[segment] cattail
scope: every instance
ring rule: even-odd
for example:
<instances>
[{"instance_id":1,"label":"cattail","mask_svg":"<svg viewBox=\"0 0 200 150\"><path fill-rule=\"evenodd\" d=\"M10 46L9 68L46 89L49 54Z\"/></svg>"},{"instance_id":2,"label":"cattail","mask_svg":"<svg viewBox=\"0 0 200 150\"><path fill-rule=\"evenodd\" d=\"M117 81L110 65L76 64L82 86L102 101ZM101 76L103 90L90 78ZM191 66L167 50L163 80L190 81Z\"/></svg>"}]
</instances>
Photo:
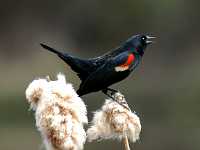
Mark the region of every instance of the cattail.
<instances>
[{"instance_id":1,"label":"cattail","mask_svg":"<svg viewBox=\"0 0 200 150\"><path fill-rule=\"evenodd\" d=\"M114 101L111 99L106 100L104 104L101 109L101 110L95 112L93 118L91 127L87 130L88 141L91 141L99 139L111 139L109 138L115 139L124 140L127 142L127 138L132 142L134 142L139 139L139 135L141 130L141 126L139 117L129 109L128 105L125 100L125 99L121 93L117 93L113 96L116 101ZM127 143L126 143L125 142L125 147L130 145L126 145Z\"/></svg>"},{"instance_id":2,"label":"cattail","mask_svg":"<svg viewBox=\"0 0 200 150\"><path fill-rule=\"evenodd\" d=\"M29 85L26 91L26 97L31 107L35 112L36 125L38 129L41 133L43 139L47 150L79 150L83 149L83 146L86 140L86 134L83 125L88 122L87 116L87 112L85 104L77 94L70 83L66 83L64 75L58 74L58 80L54 81L50 81L45 79L41 79L35 80Z\"/></svg>"}]
</instances>

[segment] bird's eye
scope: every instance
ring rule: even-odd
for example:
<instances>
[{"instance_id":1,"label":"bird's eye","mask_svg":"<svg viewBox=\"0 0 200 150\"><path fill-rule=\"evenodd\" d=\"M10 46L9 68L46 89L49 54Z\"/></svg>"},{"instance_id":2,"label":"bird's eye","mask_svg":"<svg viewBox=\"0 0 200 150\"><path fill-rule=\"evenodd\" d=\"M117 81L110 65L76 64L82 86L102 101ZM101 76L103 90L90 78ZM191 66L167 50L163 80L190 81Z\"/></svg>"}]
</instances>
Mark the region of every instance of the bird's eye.
<instances>
[{"instance_id":1,"label":"bird's eye","mask_svg":"<svg viewBox=\"0 0 200 150\"><path fill-rule=\"evenodd\" d=\"M144 37L142 37L142 40L145 41L147 39Z\"/></svg>"},{"instance_id":2,"label":"bird's eye","mask_svg":"<svg viewBox=\"0 0 200 150\"><path fill-rule=\"evenodd\" d=\"M142 38L141 36L141 41L143 44L146 43L146 37L144 35Z\"/></svg>"}]
</instances>

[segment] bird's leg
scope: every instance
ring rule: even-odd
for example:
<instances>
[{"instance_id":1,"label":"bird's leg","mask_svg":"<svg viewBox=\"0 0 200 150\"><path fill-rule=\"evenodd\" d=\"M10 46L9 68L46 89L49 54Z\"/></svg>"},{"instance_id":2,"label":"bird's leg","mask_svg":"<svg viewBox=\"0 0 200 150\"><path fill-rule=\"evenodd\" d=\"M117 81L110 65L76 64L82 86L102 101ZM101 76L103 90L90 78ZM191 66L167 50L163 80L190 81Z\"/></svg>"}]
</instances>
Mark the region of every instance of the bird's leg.
<instances>
[{"instance_id":1,"label":"bird's leg","mask_svg":"<svg viewBox=\"0 0 200 150\"><path fill-rule=\"evenodd\" d=\"M107 89L102 90L103 93L114 100L115 100L114 95L114 94L118 92L117 90L109 88L105 88ZM108 92L109 90L110 92L111 93Z\"/></svg>"},{"instance_id":2,"label":"bird's leg","mask_svg":"<svg viewBox=\"0 0 200 150\"><path fill-rule=\"evenodd\" d=\"M108 93L108 91L109 90L105 89L101 91L110 98L112 98L114 101L114 97L112 97L112 95Z\"/></svg>"},{"instance_id":3,"label":"bird's leg","mask_svg":"<svg viewBox=\"0 0 200 150\"><path fill-rule=\"evenodd\" d=\"M114 89L108 88L107 89L107 90L112 92L112 94L115 93L120 92Z\"/></svg>"},{"instance_id":4,"label":"bird's leg","mask_svg":"<svg viewBox=\"0 0 200 150\"><path fill-rule=\"evenodd\" d=\"M125 98L124 97L120 92L114 89L108 88L104 89L101 91L110 98L114 100L116 102L123 107L127 109L131 109L127 106L129 105L125 102L127 101L124 101ZM109 90L111 93L108 93Z\"/></svg>"},{"instance_id":5,"label":"bird's leg","mask_svg":"<svg viewBox=\"0 0 200 150\"><path fill-rule=\"evenodd\" d=\"M115 93L116 93L120 92L114 89L108 88L106 89L108 94L108 90L110 92L110 96L113 97L114 97Z\"/></svg>"}]
</instances>

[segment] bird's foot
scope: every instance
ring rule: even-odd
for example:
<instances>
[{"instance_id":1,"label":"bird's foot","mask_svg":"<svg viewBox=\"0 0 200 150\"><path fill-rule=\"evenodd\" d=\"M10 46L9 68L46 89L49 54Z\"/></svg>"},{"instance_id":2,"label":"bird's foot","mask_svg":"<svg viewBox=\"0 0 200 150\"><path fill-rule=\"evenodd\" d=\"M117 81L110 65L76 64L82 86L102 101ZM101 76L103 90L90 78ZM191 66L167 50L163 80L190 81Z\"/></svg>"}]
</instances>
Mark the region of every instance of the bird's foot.
<instances>
[{"instance_id":1,"label":"bird's foot","mask_svg":"<svg viewBox=\"0 0 200 150\"><path fill-rule=\"evenodd\" d=\"M115 100L114 97L115 93L116 93L120 92L114 89L108 88L105 89L101 91L103 92L103 93L114 100Z\"/></svg>"},{"instance_id":2,"label":"bird's foot","mask_svg":"<svg viewBox=\"0 0 200 150\"><path fill-rule=\"evenodd\" d=\"M114 89L107 88L107 89L102 90L103 93L112 99L125 108L129 110L130 109L125 99L124 95L123 95L118 91Z\"/></svg>"},{"instance_id":3,"label":"bird's foot","mask_svg":"<svg viewBox=\"0 0 200 150\"><path fill-rule=\"evenodd\" d=\"M129 108L128 103L127 103L125 98L124 95L119 92L118 92L114 94L113 97L114 101L115 101L123 107L129 110L131 109Z\"/></svg>"}]
</instances>

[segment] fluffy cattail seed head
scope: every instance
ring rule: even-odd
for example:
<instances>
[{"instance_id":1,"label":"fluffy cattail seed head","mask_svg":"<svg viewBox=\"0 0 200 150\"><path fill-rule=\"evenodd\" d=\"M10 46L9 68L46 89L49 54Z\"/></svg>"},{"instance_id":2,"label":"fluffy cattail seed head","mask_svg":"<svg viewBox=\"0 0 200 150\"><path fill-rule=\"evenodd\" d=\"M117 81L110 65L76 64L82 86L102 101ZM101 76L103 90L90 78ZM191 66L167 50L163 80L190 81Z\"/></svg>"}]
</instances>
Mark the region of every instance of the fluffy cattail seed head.
<instances>
[{"instance_id":1,"label":"fluffy cattail seed head","mask_svg":"<svg viewBox=\"0 0 200 150\"><path fill-rule=\"evenodd\" d=\"M43 95L44 89L47 89L48 87L48 83L46 79L40 79L32 81L31 85L30 83L27 89L26 90L26 98L30 104L31 109L35 110L40 100L42 95Z\"/></svg>"},{"instance_id":2,"label":"fluffy cattail seed head","mask_svg":"<svg viewBox=\"0 0 200 150\"><path fill-rule=\"evenodd\" d=\"M88 129L87 133L88 137L88 140L91 141L98 139L108 139L112 138L121 140L124 138L128 137L131 142L134 142L139 139L139 135L141 130L141 126L139 117L129 109L128 105L126 102L124 97L122 97L120 93L117 93L114 95L117 101L114 101L110 99L106 100L106 101L100 110L94 113L94 117L92 121L92 126ZM116 98L118 97L119 99Z\"/></svg>"},{"instance_id":3,"label":"fluffy cattail seed head","mask_svg":"<svg viewBox=\"0 0 200 150\"><path fill-rule=\"evenodd\" d=\"M46 147L49 150L78 150L83 149L83 146L86 140L86 134L82 125L88 122L87 117L87 113L85 104L77 94L70 83L66 83L64 75L58 74L58 80L54 81L47 81L46 79L42 79L34 80L28 87L26 91L26 97L31 106L35 111L36 125L42 136Z\"/></svg>"}]
</instances>

